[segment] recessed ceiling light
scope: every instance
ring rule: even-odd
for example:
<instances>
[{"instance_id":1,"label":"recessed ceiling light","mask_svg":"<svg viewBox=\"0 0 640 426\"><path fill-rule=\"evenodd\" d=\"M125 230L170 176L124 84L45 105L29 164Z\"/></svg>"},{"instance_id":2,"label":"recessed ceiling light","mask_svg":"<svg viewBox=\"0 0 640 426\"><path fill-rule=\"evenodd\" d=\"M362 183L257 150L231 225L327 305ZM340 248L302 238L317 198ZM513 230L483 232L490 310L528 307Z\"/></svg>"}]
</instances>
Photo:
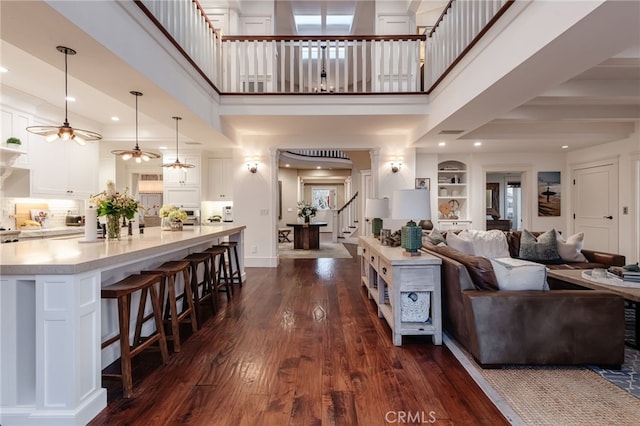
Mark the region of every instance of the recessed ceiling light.
<instances>
[{"instance_id":1,"label":"recessed ceiling light","mask_svg":"<svg viewBox=\"0 0 640 426\"><path fill-rule=\"evenodd\" d=\"M568 149L569 146L568 145L564 145L560 148L564 149Z\"/></svg>"},{"instance_id":2,"label":"recessed ceiling light","mask_svg":"<svg viewBox=\"0 0 640 426\"><path fill-rule=\"evenodd\" d=\"M119 117L115 116L112 116L111 119L113 121L119 121Z\"/></svg>"},{"instance_id":3,"label":"recessed ceiling light","mask_svg":"<svg viewBox=\"0 0 640 426\"><path fill-rule=\"evenodd\" d=\"M474 146L478 147L482 145L482 142L478 141L476 141L475 143L474 141Z\"/></svg>"},{"instance_id":4,"label":"recessed ceiling light","mask_svg":"<svg viewBox=\"0 0 640 426\"><path fill-rule=\"evenodd\" d=\"M8 72L8 69L4 67L0 66L0 73L4 73Z\"/></svg>"},{"instance_id":5,"label":"recessed ceiling light","mask_svg":"<svg viewBox=\"0 0 640 426\"><path fill-rule=\"evenodd\" d=\"M442 146L440 147L446 146L446 142L442 141L438 143L438 146Z\"/></svg>"},{"instance_id":6,"label":"recessed ceiling light","mask_svg":"<svg viewBox=\"0 0 640 426\"><path fill-rule=\"evenodd\" d=\"M65 99L69 102L75 102L76 100L76 98L72 96L67 96Z\"/></svg>"},{"instance_id":7,"label":"recessed ceiling light","mask_svg":"<svg viewBox=\"0 0 640 426\"><path fill-rule=\"evenodd\" d=\"M285 164L285 167L290 167L290 164Z\"/></svg>"},{"instance_id":8,"label":"recessed ceiling light","mask_svg":"<svg viewBox=\"0 0 640 426\"><path fill-rule=\"evenodd\" d=\"M317 166L316 169L321 169L321 166Z\"/></svg>"},{"instance_id":9,"label":"recessed ceiling light","mask_svg":"<svg viewBox=\"0 0 640 426\"><path fill-rule=\"evenodd\" d=\"M157 149L163 150L167 150L169 148L165 146L161 146Z\"/></svg>"}]
</instances>

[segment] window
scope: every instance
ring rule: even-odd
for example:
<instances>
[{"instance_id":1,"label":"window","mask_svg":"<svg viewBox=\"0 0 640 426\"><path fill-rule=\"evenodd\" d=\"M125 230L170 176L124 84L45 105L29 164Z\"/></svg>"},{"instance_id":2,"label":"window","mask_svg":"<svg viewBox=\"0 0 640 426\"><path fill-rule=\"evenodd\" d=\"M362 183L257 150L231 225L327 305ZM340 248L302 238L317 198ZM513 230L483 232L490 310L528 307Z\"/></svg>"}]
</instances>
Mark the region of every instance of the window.
<instances>
[{"instance_id":1,"label":"window","mask_svg":"<svg viewBox=\"0 0 640 426\"><path fill-rule=\"evenodd\" d=\"M332 208L332 205L335 201L335 190L324 188L312 188L312 205L316 207L319 210L328 210Z\"/></svg>"}]
</instances>

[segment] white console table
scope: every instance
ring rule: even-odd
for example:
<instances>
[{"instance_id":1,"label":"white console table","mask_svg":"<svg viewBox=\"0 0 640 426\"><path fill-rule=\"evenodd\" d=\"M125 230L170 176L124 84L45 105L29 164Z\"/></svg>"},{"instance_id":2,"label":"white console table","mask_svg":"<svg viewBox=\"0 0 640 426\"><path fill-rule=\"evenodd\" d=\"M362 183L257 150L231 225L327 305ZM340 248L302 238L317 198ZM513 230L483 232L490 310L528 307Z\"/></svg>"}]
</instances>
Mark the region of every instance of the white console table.
<instances>
[{"instance_id":1,"label":"white console table","mask_svg":"<svg viewBox=\"0 0 640 426\"><path fill-rule=\"evenodd\" d=\"M441 283L441 259L423 252L421 256L403 256L404 249L397 247L382 246L377 239L370 237L359 237L359 244L361 252L361 284L367 288L370 299L374 300L378 309L378 316L386 320L392 331L394 346L402 346L402 335L432 335L432 342L437 345L442 344Z\"/></svg>"}]
</instances>

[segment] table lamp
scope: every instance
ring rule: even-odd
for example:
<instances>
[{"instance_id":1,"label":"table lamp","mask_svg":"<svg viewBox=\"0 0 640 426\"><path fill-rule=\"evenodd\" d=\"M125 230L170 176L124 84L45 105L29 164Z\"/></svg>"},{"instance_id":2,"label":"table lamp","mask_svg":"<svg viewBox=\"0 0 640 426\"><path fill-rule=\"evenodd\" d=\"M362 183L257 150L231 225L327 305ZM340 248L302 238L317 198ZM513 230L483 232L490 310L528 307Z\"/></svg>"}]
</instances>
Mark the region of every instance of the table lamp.
<instances>
[{"instance_id":1,"label":"table lamp","mask_svg":"<svg viewBox=\"0 0 640 426\"><path fill-rule=\"evenodd\" d=\"M411 256L418 256L422 254L419 251L422 245L422 228L418 226L412 219L425 220L430 220L430 200L429 191L424 189L410 189L406 190L397 190L393 192L392 207L392 218L398 220L403 220L408 219L409 221L401 230L401 247L405 249L404 255Z\"/></svg>"},{"instance_id":2,"label":"table lamp","mask_svg":"<svg viewBox=\"0 0 640 426\"><path fill-rule=\"evenodd\" d=\"M377 239L380 235L383 223L382 218L385 218L389 216L389 200L386 198L381 199L367 198L365 206L365 217L372 219L372 233Z\"/></svg>"}]
</instances>

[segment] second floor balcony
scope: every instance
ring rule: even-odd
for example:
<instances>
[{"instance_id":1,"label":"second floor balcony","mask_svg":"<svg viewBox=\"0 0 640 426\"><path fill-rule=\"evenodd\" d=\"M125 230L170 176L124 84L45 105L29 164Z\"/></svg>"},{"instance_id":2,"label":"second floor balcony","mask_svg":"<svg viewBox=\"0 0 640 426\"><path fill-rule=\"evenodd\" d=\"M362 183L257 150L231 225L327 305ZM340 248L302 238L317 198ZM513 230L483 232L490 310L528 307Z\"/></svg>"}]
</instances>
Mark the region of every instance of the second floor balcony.
<instances>
[{"instance_id":1,"label":"second floor balcony","mask_svg":"<svg viewBox=\"0 0 640 426\"><path fill-rule=\"evenodd\" d=\"M340 36L254 36L223 35L214 27L197 1L165 1L144 0L135 2L163 32L197 70L221 94L303 94L428 93L513 2L513 0L463 1L450 1L435 25L419 34Z\"/></svg>"}]
</instances>

